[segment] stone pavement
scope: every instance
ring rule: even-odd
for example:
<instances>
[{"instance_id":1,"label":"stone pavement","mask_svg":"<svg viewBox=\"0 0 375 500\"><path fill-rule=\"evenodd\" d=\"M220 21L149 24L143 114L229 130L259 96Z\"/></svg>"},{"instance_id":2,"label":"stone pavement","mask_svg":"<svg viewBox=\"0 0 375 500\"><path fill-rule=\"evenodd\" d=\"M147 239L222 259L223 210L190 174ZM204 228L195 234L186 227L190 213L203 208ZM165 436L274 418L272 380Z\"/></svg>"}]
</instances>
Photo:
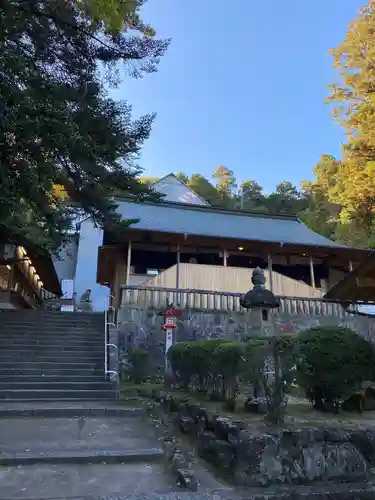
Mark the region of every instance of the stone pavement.
<instances>
[{"instance_id":1,"label":"stone pavement","mask_svg":"<svg viewBox=\"0 0 375 500\"><path fill-rule=\"evenodd\" d=\"M166 468L163 452L151 426L139 413L139 409L131 409L111 403L38 403L0 403L0 499L28 500L77 497L109 497L150 492L164 494L178 490L175 480Z\"/></svg>"}]
</instances>

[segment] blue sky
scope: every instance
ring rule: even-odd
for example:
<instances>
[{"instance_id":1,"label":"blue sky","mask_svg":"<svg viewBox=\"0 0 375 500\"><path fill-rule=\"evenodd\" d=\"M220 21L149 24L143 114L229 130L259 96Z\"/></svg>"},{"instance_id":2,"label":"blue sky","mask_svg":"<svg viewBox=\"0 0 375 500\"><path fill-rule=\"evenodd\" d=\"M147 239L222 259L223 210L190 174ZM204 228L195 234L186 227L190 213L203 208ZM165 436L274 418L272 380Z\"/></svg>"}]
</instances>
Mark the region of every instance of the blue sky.
<instances>
[{"instance_id":1,"label":"blue sky","mask_svg":"<svg viewBox=\"0 0 375 500\"><path fill-rule=\"evenodd\" d=\"M300 180L312 177L312 169L322 153L339 155L344 134L331 118L328 108L323 102L327 92L327 84L337 78L327 51L343 40L349 20L353 19L365 0L317 0L310 2L291 0L237 0L230 2L222 0L149 0L145 8L145 19L155 27L159 36L172 38L171 46L160 64L158 73L147 76L137 81L126 78L113 95L132 103L135 116L150 112L158 112L151 136L143 148L140 164L148 176L162 176L170 172L183 171L188 174L199 173L209 178L217 165L224 165L233 170L239 182L248 179L256 180L269 192L280 180L290 180L298 185Z\"/></svg>"}]
</instances>

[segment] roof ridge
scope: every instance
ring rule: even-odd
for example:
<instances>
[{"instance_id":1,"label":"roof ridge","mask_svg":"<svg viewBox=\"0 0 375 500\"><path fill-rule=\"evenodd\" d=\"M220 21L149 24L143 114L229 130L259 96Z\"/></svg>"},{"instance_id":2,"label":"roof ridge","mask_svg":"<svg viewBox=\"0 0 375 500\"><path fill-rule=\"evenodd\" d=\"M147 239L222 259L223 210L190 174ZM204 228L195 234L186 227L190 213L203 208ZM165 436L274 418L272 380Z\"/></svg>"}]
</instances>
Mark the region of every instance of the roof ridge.
<instances>
[{"instance_id":1,"label":"roof ridge","mask_svg":"<svg viewBox=\"0 0 375 500\"><path fill-rule=\"evenodd\" d=\"M232 215L269 218L288 220L293 220L303 224L303 223L296 214L286 214L270 212L254 212L239 210L230 209L226 208L209 205L201 206L203 205L188 204L173 201L163 200L155 202L153 201L146 200L139 203L150 205L153 205L157 206L164 205L164 206L168 205L172 207L181 208L186 210L207 211L218 213L232 214ZM129 203L134 203L134 200L129 197L123 197L117 196L116 198Z\"/></svg>"}]
</instances>

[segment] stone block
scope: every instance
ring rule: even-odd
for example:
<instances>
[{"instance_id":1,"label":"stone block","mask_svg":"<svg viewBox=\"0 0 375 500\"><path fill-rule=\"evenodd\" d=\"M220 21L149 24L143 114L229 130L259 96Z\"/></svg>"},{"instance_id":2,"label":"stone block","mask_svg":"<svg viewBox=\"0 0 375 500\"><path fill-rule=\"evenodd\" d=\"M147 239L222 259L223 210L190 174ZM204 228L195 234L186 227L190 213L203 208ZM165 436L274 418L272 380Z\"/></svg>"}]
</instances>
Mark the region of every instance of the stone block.
<instances>
[{"instance_id":1,"label":"stone block","mask_svg":"<svg viewBox=\"0 0 375 500\"><path fill-rule=\"evenodd\" d=\"M368 477L369 466L365 457L351 442L343 441L330 442L325 440L331 436L335 437L332 431L330 435L322 429L303 429L299 430L285 430L272 435L268 433L253 435L245 431L241 432L236 449L238 461L236 472L236 477L239 482L248 486L261 486L275 484L308 484L312 482L333 481L341 482L345 481L354 482L364 481Z\"/></svg>"},{"instance_id":2,"label":"stone block","mask_svg":"<svg viewBox=\"0 0 375 500\"><path fill-rule=\"evenodd\" d=\"M213 429L216 436L220 439L225 440L229 442L238 442L238 436L241 430L245 428L244 422L240 421L235 421L231 419L224 417L215 417L213 420Z\"/></svg>"},{"instance_id":3,"label":"stone block","mask_svg":"<svg viewBox=\"0 0 375 500\"><path fill-rule=\"evenodd\" d=\"M178 426L181 431L185 434L190 434L194 432L195 432L195 422L193 418L189 416L179 416L177 420L178 420Z\"/></svg>"},{"instance_id":4,"label":"stone block","mask_svg":"<svg viewBox=\"0 0 375 500\"><path fill-rule=\"evenodd\" d=\"M265 398L258 398L252 397L247 399L244 403L244 409L246 412L260 414L266 414L268 409L268 407L267 402Z\"/></svg>"},{"instance_id":5,"label":"stone block","mask_svg":"<svg viewBox=\"0 0 375 500\"><path fill-rule=\"evenodd\" d=\"M181 487L189 490L190 491L196 492L198 489L198 483L195 476L193 471L188 469L178 469L176 473L177 477L177 484Z\"/></svg>"}]
</instances>

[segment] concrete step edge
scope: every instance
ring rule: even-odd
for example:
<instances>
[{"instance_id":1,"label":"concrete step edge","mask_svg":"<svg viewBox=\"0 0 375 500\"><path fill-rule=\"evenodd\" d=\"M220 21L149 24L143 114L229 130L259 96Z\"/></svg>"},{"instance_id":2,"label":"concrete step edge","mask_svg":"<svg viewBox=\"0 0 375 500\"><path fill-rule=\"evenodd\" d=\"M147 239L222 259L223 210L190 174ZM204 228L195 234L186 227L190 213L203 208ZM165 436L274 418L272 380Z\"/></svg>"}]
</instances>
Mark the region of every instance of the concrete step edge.
<instances>
[{"instance_id":1,"label":"concrete step edge","mask_svg":"<svg viewBox=\"0 0 375 500\"><path fill-rule=\"evenodd\" d=\"M89 408L84 408L74 407L68 408L64 407L58 408L49 408L48 406L44 408L28 408L24 409L16 408L9 408L10 404L27 403L27 401L25 400L14 401L7 403L8 407L3 409L0 402L0 418L20 418L29 417L52 418L64 418L87 417L134 417L138 417L146 413L146 409L142 407L119 406L116 408L108 407L110 408L95 408L95 403L98 400L93 400L93 407ZM78 403L74 400L66 399L68 400L58 400L57 403L69 402L72 403ZM29 403L36 403L32 399ZM51 404L51 399L46 402Z\"/></svg>"},{"instance_id":2,"label":"concrete step edge","mask_svg":"<svg viewBox=\"0 0 375 500\"><path fill-rule=\"evenodd\" d=\"M148 449L130 450L126 451L120 450L95 450L84 452L78 450L74 450L54 453L50 452L29 453L25 452L19 452L6 454L3 451L0 457L0 465L4 466L23 465L28 465L42 463L126 463L143 462L158 461L162 459L164 455L162 448L150 448Z\"/></svg>"}]
</instances>

